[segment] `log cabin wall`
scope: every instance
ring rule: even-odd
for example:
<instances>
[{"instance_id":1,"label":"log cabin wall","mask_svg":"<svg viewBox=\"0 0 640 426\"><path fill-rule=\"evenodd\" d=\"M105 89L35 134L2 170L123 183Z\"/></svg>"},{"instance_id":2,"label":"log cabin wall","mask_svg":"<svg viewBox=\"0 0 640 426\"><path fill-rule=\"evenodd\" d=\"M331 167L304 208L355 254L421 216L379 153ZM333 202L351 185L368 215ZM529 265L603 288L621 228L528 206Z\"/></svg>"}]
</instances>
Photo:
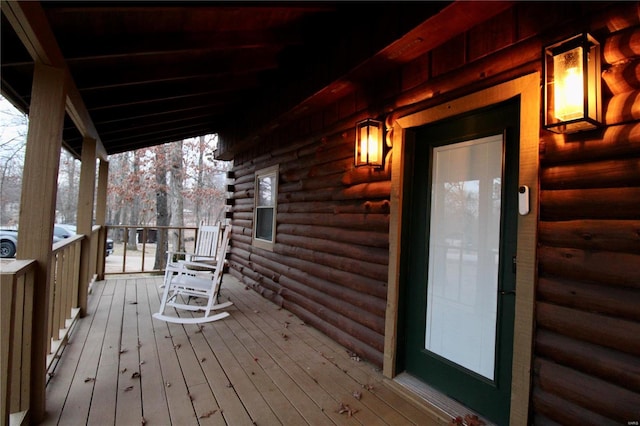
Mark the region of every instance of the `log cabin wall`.
<instances>
[{"instance_id":1,"label":"log cabin wall","mask_svg":"<svg viewBox=\"0 0 640 426\"><path fill-rule=\"evenodd\" d=\"M541 138L540 212L538 261L539 273L537 292L533 401L537 424L552 422L564 424L626 424L640 419L640 32L636 9L635 26L615 25L602 42L604 115L606 124L602 130L561 137L544 131Z\"/></svg>"},{"instance_id":2,"label":"log cabin wall","mask_svg":"<svg viewBox=\"0 0 640 426\"><path fill-rule=\"evenodd\" d=\"M576 136L557 136L540 129L541 179L538 267L540 276L537 290L532 399L532 417L539 423L598 424L629 421L640 405L640 309L640 123L639 9L637 1L585 12L578 2L558 3L516 3L512 8L385 75L349 93L335 102L261 135L260 145L234 156L229 216L233 226L229 271L254 290L296 314L360 356L382 366L388 270L390 170L380 171L353 167L354 123L365 116L381 117L400 108L420 110L532 72L541 72L542 45L583 30L585 20L603 43L606 128ZM276 236L273 252L252 246L255 171L278 164L280 168Z\"/></svg>"}]
</instances>

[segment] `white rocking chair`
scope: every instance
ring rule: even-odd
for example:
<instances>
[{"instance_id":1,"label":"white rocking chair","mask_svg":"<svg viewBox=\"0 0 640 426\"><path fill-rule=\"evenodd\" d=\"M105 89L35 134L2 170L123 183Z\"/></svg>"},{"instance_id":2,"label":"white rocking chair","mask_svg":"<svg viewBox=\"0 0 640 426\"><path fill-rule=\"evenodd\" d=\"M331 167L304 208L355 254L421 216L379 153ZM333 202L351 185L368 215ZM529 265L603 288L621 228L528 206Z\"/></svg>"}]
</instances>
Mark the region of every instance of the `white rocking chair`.
<instances>
[{"instance_id":1,"label":"white rocking chair","mask_svg":"<svg viewBox=\"0 0 640 426\"><path fill-rule=\"evenodd\" d=\"M226 225L217 252L217 260L215 264L197 262L192 260L172 262L168 263L166 268L163 295L158 313L152 314L154 318L168 322L186 324L196 324L215 321L229 316L229 312L214 313L213 311L224 309L232 305L231 301L217 303L222 280L226 254L230 237L231 225ZM167 307L194 312L204 311L204 316L188 317L182 317L164 314ZM205 298L207 301L206 305L188 304L194 298Z\"/></svg>"}]
</instances>

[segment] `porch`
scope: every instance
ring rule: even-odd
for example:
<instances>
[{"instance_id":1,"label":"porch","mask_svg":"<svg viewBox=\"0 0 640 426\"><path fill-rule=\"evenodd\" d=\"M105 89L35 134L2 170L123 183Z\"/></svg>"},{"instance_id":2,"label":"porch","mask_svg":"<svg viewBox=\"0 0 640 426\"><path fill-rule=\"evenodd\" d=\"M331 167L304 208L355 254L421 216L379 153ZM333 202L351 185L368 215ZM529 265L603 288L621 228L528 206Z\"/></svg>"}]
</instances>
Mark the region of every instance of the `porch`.
<instances>
[{"instance_id":1,"label":"porch","mask_svg":"<svg viewBox=\"0 0 640 426\"><path fill-rule=\"evenodd\" d=\"M88 314L76 326L47 386L47 414L44 424L138 424L157 425L222 424L239 425L364 424L368 425L447 424L449 419L430 412L404 395L401 386L383 376L379 370L283 309L245 287L231 273L224 276L222 297L233 301L229 318L202 326L170 324L152 319L151 315L159 306L161 276L113 276L94 284L88 299Z\"/></svg>"}]
</instances>

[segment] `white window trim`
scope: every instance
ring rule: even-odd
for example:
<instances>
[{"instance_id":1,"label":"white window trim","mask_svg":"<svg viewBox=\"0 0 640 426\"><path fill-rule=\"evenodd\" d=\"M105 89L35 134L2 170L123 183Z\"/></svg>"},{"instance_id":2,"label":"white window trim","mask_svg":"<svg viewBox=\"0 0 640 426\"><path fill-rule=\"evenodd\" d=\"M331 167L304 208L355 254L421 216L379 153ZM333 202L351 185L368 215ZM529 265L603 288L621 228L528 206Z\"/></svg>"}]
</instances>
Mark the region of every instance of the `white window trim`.
<instances>
[{"instance_id":1,"label":"white window trim","mask_svg":"<svg viewBox=\"0 0 640 426\"><path fill-rule=\"evenodd\" d=\"M279 165L275 165L255 171L254 209L253 220L252 241L252 245L256 247L271 251L273 251L273 247L275 243L276 237L277 202L279 179ZM259 179L263 178L270 175L275 176L275 184L274 193L275 193L273 209L272 230L272 239L271 241L256 237L258 204L259 193L258 186Z\"/></svg>"}]
</instances>

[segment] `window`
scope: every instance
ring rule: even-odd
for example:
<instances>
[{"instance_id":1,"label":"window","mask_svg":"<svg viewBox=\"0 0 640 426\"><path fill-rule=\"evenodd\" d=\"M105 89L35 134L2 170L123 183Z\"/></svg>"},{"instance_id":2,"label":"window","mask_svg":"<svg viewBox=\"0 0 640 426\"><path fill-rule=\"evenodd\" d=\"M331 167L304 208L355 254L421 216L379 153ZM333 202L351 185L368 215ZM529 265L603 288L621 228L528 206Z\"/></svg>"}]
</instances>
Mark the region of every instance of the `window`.
<instances>
[{"instance_id":1,"label":"window","mask_svg":"<svg viewBox=\"0 0 640 426\"><path fill-rule=\"evenodd\" d=\"M276 207L277 203L278 183L278 165L256 171L255 192L254 226L253 241L254 245L268 250L272 250L275 239Z\"/></svg>"}]
</instances>

